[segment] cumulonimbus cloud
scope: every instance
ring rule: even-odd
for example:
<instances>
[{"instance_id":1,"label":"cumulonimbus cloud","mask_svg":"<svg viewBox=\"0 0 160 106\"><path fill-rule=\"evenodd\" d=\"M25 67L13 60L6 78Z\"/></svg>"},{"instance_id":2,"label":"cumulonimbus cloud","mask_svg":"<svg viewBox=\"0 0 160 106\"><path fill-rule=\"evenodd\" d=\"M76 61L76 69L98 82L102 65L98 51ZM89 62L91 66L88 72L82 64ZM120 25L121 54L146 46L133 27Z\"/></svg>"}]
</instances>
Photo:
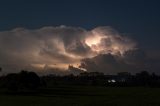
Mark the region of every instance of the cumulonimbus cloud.
<instances>
[{"instance_id":1,"label":"cumulonimbus cloud","mask_svg":"<svg viewBox=\"0 0 160 106\"><path fill-rule=\"evenodd\" d=\"M85 58L92 58L100 54L111 54L111 55L123 57L126 52L132 50L136 49L136 43L132 40L129 38L122 35L110 27L106 26L101 27L97 27L91 30L87 30L83 28L78 27L60 26L54 27L50 26L52 27L45 27L38 29L33 29L33 30L22 28L17 28L12 30L6 31L1 31L0 34L0 64L2 68L10 70L16 69L14 70L23 69L29 67L43 68L48 67L66 68L69 64L76 65L80 64L81 60Z\"/></svg>"}]
</instances>

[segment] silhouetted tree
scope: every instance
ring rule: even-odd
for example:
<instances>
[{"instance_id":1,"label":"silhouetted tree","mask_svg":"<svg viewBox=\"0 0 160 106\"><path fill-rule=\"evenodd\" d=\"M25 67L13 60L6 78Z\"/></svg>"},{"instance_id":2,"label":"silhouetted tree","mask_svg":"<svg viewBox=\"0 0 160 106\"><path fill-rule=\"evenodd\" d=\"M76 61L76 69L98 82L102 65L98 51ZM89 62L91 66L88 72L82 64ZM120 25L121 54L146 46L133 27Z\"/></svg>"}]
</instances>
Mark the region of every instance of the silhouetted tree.
<instances>
[{"instance_id":1,"label":"silhouetted tree","mask_svg":"<svg viewBox=\"0 0 160 106\"><path fill-rule=\"evenodd\" d=\"M37 74L33 72L21 71L20 73L14 74L9 74L6 76L4 82L5 80L5 82L4 86L8 88L10 90L14 90L12 91L27 89L25 90L29 89L27 90L33 90L40 86L40 78Z\"/></svg>"},{"instance_id":2,"label":"silhouetted tree","mask_svg":"<svg viewBox=\"0 0 160 106\"><path fill-rule=\"evenodd\" d=\"M35 73L33 72L21 71L19 74L19 81L20 87L24 88L33 89L34 89L40 86L40 80L39 76Z\"/></svg>"},{"instance_id":3,"label":"silhouetted tree","mask_svg":"<svg viewBox=\"0 0 160 106\"><path fill-rule=\"evenodd\" d=\"M4 85L8 90L17 91L18 89L18 78L17 74L8 74L5 78L4 82L5 80Z\"/></svg>"}]
</instances>

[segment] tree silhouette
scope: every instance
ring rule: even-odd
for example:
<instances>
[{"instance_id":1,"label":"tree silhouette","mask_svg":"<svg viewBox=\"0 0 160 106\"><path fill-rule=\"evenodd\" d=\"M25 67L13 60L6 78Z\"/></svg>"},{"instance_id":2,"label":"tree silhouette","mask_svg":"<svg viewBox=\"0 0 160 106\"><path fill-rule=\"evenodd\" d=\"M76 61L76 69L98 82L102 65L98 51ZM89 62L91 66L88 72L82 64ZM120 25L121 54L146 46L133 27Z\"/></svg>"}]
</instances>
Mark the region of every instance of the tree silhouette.
<instances>
[{"instance_id":1,"label":"tree silhouette","mask_svg":"<svg viewBox=\"0 0 160 106\"><path fill-rule=\"evenodd\" d=\"M4 82L5 80L5 87L6 87L10 90L16 91L17 90L26 90L24 89L28 90L26 89L31 90L33 90L39 87L40 85L40 78L37 74L33 72L21 71L20 73L14 74L9 74L6 76Z\"/></svg>"}]
</instances>

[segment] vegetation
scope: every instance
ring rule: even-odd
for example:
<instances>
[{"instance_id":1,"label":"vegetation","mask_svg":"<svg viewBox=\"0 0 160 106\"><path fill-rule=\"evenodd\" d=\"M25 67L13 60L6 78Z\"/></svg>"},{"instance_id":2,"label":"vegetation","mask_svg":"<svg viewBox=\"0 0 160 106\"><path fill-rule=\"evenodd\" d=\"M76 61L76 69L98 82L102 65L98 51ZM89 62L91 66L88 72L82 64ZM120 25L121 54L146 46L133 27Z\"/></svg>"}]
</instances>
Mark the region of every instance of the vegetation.
<instances>
[{"instance_id":1,"label":"vegetation","mask_svg":"<svg viewBox=\"0 0 160 106\"><path fill-rule=\"evenodd\" d=\"M5 76L0 76L0 105L3 106L49 106L54 105L54 106L58 105L75 106L94 106L98 105L103 106L109 105L110 106L143 106L141 105L148 106L160 106L160 88L159 90L160 84L160 76L153 73L151 74L145 71L140 72L135 75L131 75L130 73L125 72L119 73L116 75L104 75L103 73L93 72L87 73L87 72L77 75L55 76L57 75L39 76L35 72L22 71L19 73L9 74Z\"/></svg>"}]
</instances>

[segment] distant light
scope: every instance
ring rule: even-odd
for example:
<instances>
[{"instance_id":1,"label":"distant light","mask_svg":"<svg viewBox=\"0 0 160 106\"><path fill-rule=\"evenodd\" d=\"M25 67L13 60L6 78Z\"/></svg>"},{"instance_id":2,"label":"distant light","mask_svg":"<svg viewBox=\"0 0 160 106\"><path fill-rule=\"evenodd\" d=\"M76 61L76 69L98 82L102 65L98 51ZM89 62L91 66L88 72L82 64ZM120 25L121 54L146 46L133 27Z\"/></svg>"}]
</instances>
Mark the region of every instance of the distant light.
<instances>
[{"instance_id":1,"label":"distant light","mask_svg":"<svg viewBox=\"0 0 160 106\"><path fill-rule=\"evenodd\" d=\"M112 80L108 80L109 84L111 81Z\"/></svg>"},{"instance_id":2,"label":"distant light","mask_svg":"<svg viewBox=\"0 0 160 106\"><path fill-rule=\"evenodd\" d=\"M115 80L111 80L111 82L115 83L116 81Z\"/></svg>"},{"instance_id":3,"label":"distant light","mask_svg":"<svg viewBox=\"0 0 160 106\"><path fill-rule=\"evenodd\" d=\"M108 80L108 83L115 83L116 82L113 78L112 80Z\"/></svg>"}]
</instances>

